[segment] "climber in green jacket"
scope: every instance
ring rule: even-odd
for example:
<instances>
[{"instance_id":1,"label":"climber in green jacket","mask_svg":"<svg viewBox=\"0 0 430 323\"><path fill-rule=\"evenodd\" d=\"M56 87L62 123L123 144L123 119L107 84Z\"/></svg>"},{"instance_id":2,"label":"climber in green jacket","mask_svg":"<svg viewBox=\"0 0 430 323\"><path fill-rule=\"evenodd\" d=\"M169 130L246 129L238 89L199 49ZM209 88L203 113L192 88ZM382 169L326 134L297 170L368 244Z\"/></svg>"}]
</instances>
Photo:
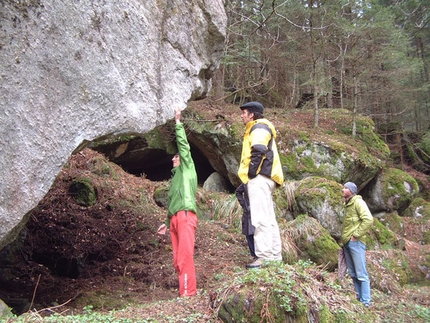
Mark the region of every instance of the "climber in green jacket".
<instances>
[{"instance_id":1,"label":"climber in green jacket","mask_svg":"<svg viewBox=\"0 0 430 323\"><path fill-rule=\"evenodd\" d=\"M195 231L198 222L196 213L197 209L195 197L197 189L197 176L184 126L181 122L181 109L177 108L175 114L175 128L178 153L172 157L173 167L172 171L173 175L168 195L168 219L167 223L170 227L170 232L173 250L174 266L178 275L180 296L191 296L196 295L196 278L194 260ZM165 234L167 227L165 223L159 228L158 233Z\"/></svg>"}]
</instances>

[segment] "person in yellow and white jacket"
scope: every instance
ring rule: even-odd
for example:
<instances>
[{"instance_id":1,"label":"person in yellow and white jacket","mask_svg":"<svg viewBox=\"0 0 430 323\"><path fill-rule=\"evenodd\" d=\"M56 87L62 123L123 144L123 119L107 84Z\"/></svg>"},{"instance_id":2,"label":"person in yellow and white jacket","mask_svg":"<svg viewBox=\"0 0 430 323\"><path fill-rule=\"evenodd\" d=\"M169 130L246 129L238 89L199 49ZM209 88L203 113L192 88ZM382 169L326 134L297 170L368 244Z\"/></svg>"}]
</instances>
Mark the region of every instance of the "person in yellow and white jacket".
<instances>
[{"instance_id":1,"label":"person in yellow and white jacket","mask_svg":"<svg viewBox=\"0 0 430 323\"><path fill-rule=\"evenodd\" d=\"M250 207L252 224L255 228L254 239L255 252L257 259L245 267L250 268L259 268L263 261L282 261L282 247L279 229L274 209L273 196L273 192L277 185L282 185L284 180L282 168L275 140L276 138L276 131L272 123L263 117L264 109L263 105L258 102L250 102L239 107L242 111L241 117L246 126L246 130L243 141L241 160L238 175L243 184L247 185Z\"/></svg>"}]
</instances>

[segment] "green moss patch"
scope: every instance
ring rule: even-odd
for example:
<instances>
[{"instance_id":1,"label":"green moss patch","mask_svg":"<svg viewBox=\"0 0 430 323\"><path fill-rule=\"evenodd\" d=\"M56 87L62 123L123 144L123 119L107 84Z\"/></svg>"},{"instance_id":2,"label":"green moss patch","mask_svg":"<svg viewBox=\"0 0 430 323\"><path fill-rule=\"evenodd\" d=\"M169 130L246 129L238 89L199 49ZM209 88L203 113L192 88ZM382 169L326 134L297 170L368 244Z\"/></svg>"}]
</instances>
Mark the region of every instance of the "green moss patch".
<instances>
[{"instance_id":1,"label":"green moss patch","mask_svg":"<svg viewBox=\"0 0 430 323\"><path fill-rule=\"evenodd\" d=\"M394 210L399 210L400 215L403 212L415 197L419 191L418 184L416 180L411 176L405 172L401 170L394 168L388 168L382 173L381 180L383 187L383 197L385 201L387 201L389 209Z\"/></svg>"},{"instance_id":2,"label":"green moss patch","mask_svg":"<svg viewBox=\"0 0 430 323\"><path fill-rule=\"evenodd\" d=\"M97 199L97 190L92 185L90 179L86 178L77 178L70 184L68 193L73 197L77 204L84 206L92 206L96 203Z\"/></svg>"},{"instance_id":3,"label":"green moss patch","mask_svg":"<svg viewBox=\"0 0 430 323\"><path fill-rule=\"evenodd\" d=\"M368 246L374 245L375 243L376 242L371 240L370 236L373 236L380 248L385 249L394 247L396 244L396 237L394 233L383 224L376 218L374 218L374 222L371 230L371 234L369 236L368 241L364 241L364 243Z\"/></svg>"}]
</instances>

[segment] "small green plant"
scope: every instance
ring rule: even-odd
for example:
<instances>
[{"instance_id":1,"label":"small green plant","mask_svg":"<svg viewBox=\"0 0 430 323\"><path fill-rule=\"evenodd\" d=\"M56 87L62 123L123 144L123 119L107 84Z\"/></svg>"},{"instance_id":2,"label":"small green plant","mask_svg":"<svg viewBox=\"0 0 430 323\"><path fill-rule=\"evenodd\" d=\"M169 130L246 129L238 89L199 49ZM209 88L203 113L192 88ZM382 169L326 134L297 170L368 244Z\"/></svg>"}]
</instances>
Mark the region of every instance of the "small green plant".
<instances>
[{"instance_id":1,"label":"small green plant","mask_svg":"<svg viewBox=\"0 0 430 323\"><path fill-rule=\"evenodd\" d=\"M310 260L305 260L299 259L296 264L297 265L303 268L304 269L310 268L310 267L315 264Z\"/></svg>"},{"instance_id":2,"label":"small green plant","mask_svg":"<svg viewBox=\"0 0 430 323\"><path fill-rule=\"evenodd\" d=\"M91 314L93 310L93 306L92 305L88 305L84 307L83 310L85 314Z\"/></svg>"},{"instance_id":3,"label":"small green plant","mask_svg":"<svg viewBox=\"0 0 430 323\"><path fill-rule=\"evenodd\" d=\"M424 307L420 305L415 305L415 312L417 316L418 317L424 319L429 322L430 322L430 309L426 307Z\"/></svg>"},{"instance_id":4,"label":"small green plant","mask_svg":"<svg viewBox=\"0 0 430 323\"><path fill-rule=\"evenodd\" d=\"M349 321L348 319L348 315L346 311L342 309L338 309L340 310L335 311L335 322L338 323L344 323Z\"/></svg>"},{"instance_id":5,"label":"small green plant","mask_svg":"<svg viewBox=\"0 0 430 323\"><path fill-rule=\"evenodd\" d=\"M0 320L0 322L5 323L26 323L30 322L35 323L95 323L99 322L112 323L129 323L140 322L138 323L155 322L138 319L140 320L135 320L127 318L116 318L113 312L107 313L93 312L93 307L90 305L83 307L83 313L74 315L63 315L56 313L49 316L43 317L39 313L35 312L29 312L18 317L11 318L5 321Z\"/></svg>"}]
</instances>

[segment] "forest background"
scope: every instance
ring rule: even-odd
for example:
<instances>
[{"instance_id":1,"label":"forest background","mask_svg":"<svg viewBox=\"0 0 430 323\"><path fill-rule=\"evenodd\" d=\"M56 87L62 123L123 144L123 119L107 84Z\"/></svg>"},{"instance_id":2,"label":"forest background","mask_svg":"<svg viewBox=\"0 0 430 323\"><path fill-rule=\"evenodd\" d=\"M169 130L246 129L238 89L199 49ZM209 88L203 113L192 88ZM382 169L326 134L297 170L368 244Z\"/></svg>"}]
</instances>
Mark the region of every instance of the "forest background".
<instances>
[{"instance_id":1,"label":"forest background","mask_svg":"<svg viewBox=\"0 0 430 323\"><path fill-rule=\"evenodd\" d=\"M421 135L428 131L430 123L429 110L430 106L429 65L430 36L429 13L430 1L426 0L334 0L330 1L308 0L254 0L250 1L226 0L226 9L228 17L228 35L223 63L214 78L213 93L217 100L227 100L238 104L251 100L260 100L267 108L274 107L289 109L309 107L314 110L314 126L319 126L319 108L343 108L372 117L381 134L406 136L408 132Z\"/></svg>"}]
</instances>

